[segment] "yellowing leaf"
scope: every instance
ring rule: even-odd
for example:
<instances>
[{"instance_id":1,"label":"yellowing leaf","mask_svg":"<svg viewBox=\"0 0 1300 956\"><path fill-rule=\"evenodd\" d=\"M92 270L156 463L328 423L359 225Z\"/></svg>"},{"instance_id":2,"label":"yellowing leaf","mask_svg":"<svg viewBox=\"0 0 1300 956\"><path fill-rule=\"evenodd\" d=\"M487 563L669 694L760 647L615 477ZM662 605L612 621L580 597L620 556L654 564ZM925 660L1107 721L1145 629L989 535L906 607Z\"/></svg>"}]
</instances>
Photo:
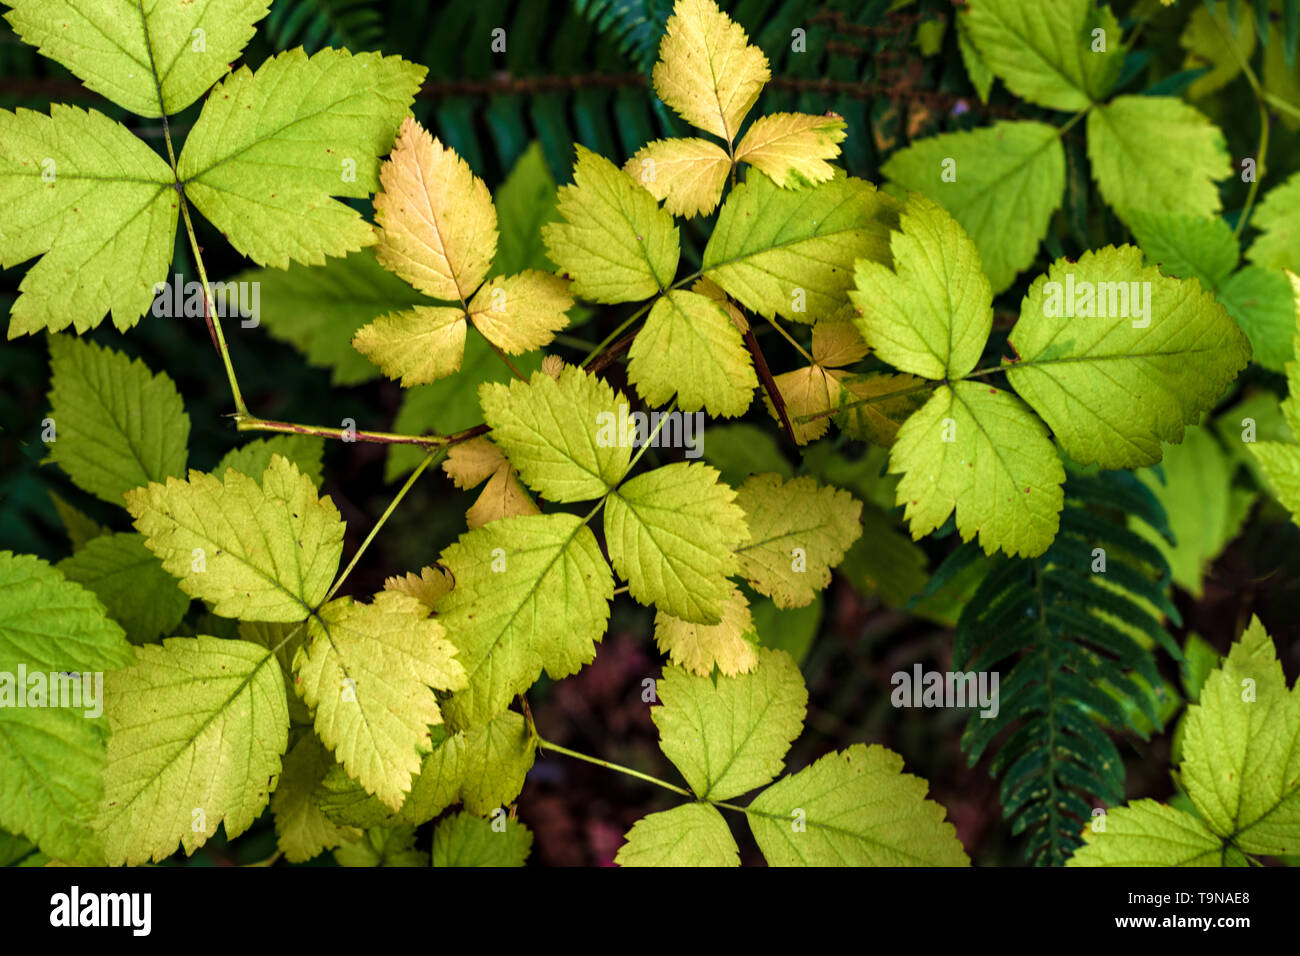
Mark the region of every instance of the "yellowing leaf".
<instances>
[{"instance_id":1,"label":"yellowing leaf","mask_svg":"<svg viewBox=\"0 0 1300 956\"><path fill-rule=\"evenodd\" d=\"M815 363L825 368L836 368L851 365L865 358L868 352L868 347L850 318L851 310L847 308L843 316L830 317L817 322L812 331L811 353Z\"/></svg>"},{"instance_id":2,"label":"yellowing leaf","mask_svg":"<svg viewBox=\"0 0 1300 956\"><path fill-rule=\"evenodd\" d=\"M309 642L298 651L293 664L300 695L314 711L316 733L352 776L389 806L399 808L421 763L420 754L428 749L428 726L443 722L434 690L451 691L464 687L465 673L446 637L442 623L428 616L428 609L415 598L391 591L381 591L369 606L344 598L330 602L308 621Z\"/></svg>"},{"instance_id":3,"label":"yellowing leaf","mask_svg":"<svg viewBox=\"0 0 1300 956\"><path fill-rule=\"evenodd\" d=\"M802 607L812 602L816 594L830 583L830 569L839 564L847 550L861 534L861 504L845 491L820 485L809 475L783 482L775 473L751 476L738 490L736 502L745 513L751 537L737 549L741 573L758 592L770 596L778 608Z\"/></svg>"},{"instance_id":4,"label":"yellowing leaf","mask_svg":"<svg viewBox=\"0 0 1300 956\"><path fill-rule=\"evenodd\" d=\"M534 839L525 825L512 818L502 819L500 828L496 819L488 820L466 813L459 813L439 823L433 834L432 863L433 867L523 867Z\"/></svg>"},{"instance_id":5,"label":"yellowing leaf","mask_svg":"<svg viewBox=\"0 0 1300 956\"><path fill-rule=\"evenodd\" d=\"M886 447L894 443L899 428L912 412L923 405L928 396L928 384L914 375L855 375L841 380L841 397L844 405L869 399L846 409L834 418L840 428L852 437Z\"/></svg>"},{"instance_id":6,"label":"yellowing leaf","mask_svg":"<svg viewBox=\"0 0 1300 956\"><path fill-rule=\"evenodd\" d=\"M641 331L629 350L628 377L641 397L651 406L665 405L676 393L679 408L686 413L706 409L713 416L733 417L747 411L758 383L751 356L739 331L724 306L701 294L673 289L656 300Z\"/></svg>"},{"instance_id":7,"label":"yellowing leaf","mask_svg":"<svg viewBox=\"0 0 1300 956\"><path fill-rule=\"evenodd\" d=\"M806 422L797 421L800 417L830 411L841 403L840 378L846 373L814 365L773 377L777 388L783 398L796 442L803 445L824 435L830 424L830 415L814 418ZM768 411L774 420L780 420L770 397L765 394L764 399Z\"/></svg>"},{"instance_id":8,"label":"yellowing leaf","mask_svg":"<svg viewBox=\"0 0 1300 956\"><path fill-rule=\"evenodd\" d=\"M844 120L837 115L822 116L794 113L775 113L761 117L754 122L736 148L736 160L746 162L760 170L780 186L786 187L801 179L812 184L831 179L834 170L826 160L835 158L840 152L839 145L846 137Z\"/></svg>"},{"instance_id":9,"label":"yellowing leaf","mask_svg":"<svg viewBox=\"0 0 1300 956\"><path fill-rule=\"evenodd\" d=\"M728 154L715 144L699 138L674 138L649 142L633 155L624 166L624 171L656 198L664 202L664 209L673 215L689 217L712 212L719 202L732 162Z\"/></svg>"},{"instance_id":10,"label":"yellowing leaf","mask_svg":"<svg viewBox=\"0 0 1300 956\"><path fill-rule=\"evenodd\" d=\"M329 820L320 809L318 801L321 782L335 763L329 752L312 732L301 737L285 758L283 772L271 800L279 848L290 863L306 862L326 850L361 838L360 831L352 827L338 825Z\"/></svg>"},{"instance_id":11,"label":"yellowing leaf","mask_svg":"<svg viewBox=\"0 0 1300 956\"><path fill-rule=\"evenodd\" d=\"M566 313L575 304L565 281L555 276L536 270L529 270L514 276L494 278L480 289L469 305L469 315L475 326L487 339L509 354L519 354L540 348L550 342L556 332L566 327L569 321Z\"/></svg>"},{"instance_id":12,"label":"yellowing leaf","mask_svg":"<svg viewBox=\"0 0 1300 956\"><path fill-rule=\"evenodd\" d=\"M1145 799L1106 811L1105 831L1094 831L1089 826L1084 832L1084 843L1067 862L1066 866L1117 866L1121 867L1154 866L1170 867L1179 866L1201 867L1246 864L1240 851L1226 851L1222 841L1207 829L1199 819L1186 811Z\"/></svg>"},{"instance_id":13,"label":"yellowing leaf","mask_svg":"<svg viewBox=\"0 0 1300 956\"><path fill-rule=\"evenodd\" d=\"M905 516L915 540L941 526L955 509L957 529L966 542L978 535L980 545L989 555L999 548L1013 555L1033 556L1042 553L1056 536L1063 499L1064 470L1043 424L1015 395L970 380L939 387L925 405L902 424L890 454L890 473L902 473L897 489L897 503L905 506Z\"/></svg>"},{"instance_id":14,"label":"yellowing leaf","mask_svg":"<svg viewBox=\"0 0 1300 956\"><path fill-rule=\"evenodd\" d=\"M759 49L750 45L742 27L735 23L711 0L677 0L673 14L668 20L653 73L654 87L660 98L690 124L732 143L743 119L755 102L771 75L766 58Z\"/></svg>"},{"instance_id":15,"label":"yellowing leaf","mask_svg":"<svg viewBox=\"0 0 1300 956\"><path fill-rule=\"evenodd\" d=\"M721 621L713 625L687 622L660 610L655 616L655 638L660 650L668 654L672 663L692 673L704 676L711 674L715 666L724 675L731 676L753 670L758 664L756 636L748 603L738 588L733 588L722 609Z\"/></svg>"},{"instance_id":16,"label":"yellowing leaf","mask_svg":"<svg viewBox=\"0 0 1300 956\"><path fill-rule=\"evenodd\" d=\"M736 570L735 548L746 536L744 514L734 502L736 491L719 481L719 473L709 465L673 463L629 479L606 499L604 521L606 543L613 566L626 578L632 598L693 623L718 623L731 590L727 577Z\"/></svg>"},{"instance_id":17,"label":"yellowing leaf","mask_svg":"<svg viewBox=\"0 0 1300 956\"><path fill-rule=\"evenodd\" d=\"M429 383L452 374L460 369L463 358L466 332L465 313L458 307L436 306L416 306L408 310L379 318L358 330L353 339L353 346L381 369L388 377L400 380L404 388Z\"/></svg>"},{"instance_id":18,"label":"yellowing leaf","mask_svg":"<svg viewBox=\"0 0 1300 956\"><path fill-rule=\"evenodd\" d=\"M687 803L669 810L649 814L638 821L625 836L627 841L619 850L614 861L620 866L629 867L731 867L740 865L738 848L725 820L716 808L706 803Z\"/></svg>"},{"instance_id":19,"label":"yellowing leaf","mask_svg":"<svg viewBox=\"0 0 1300 956\"><path fill-rule=\"evenodd\" d=\"M438 599L448 592L454 583L446 572L440 568L425 567L418 575L412 572L402 576L389 577L385 581L385 590L398 592L415 598L431 611Z\"/></svg>"},{"instance_id":20,"label":"yellowing leaf","mask_svg":"<svg viewBox=\"0 0 1300 956\"><path fill-rule=\"evenodd\" d=\"M126 495L127 506L148 548L156 554L186 593L210 603L215 614L251 621L299 622L324 600L341 556L344 525L329 498L320 499L310 479L283 457L275 455L260 482L238 472L227 471L223 479L192 470L188 482L169 477L166 484L151 483Z\"/></svg>"},{"instance_id":21,"label":"yellowing leaf","mask_svg":"<svg viewBox=\"0 0 1300 956\"><path fill-rule=\"evenodd\" d=\"M251 826L267 804L286 748L289 723L283 681L276 660L266 648L248 642L203 636L173 639L136 648L134 665L105 675L105 713L111 726L103 801L95 828L101 835L108 864L159 862L174 853L179 842L189 854L210 839L221 824L232 839Z\"/></svg>"},{"instance_id":22,"label":"yellowing leaf","mask_svg":"<svg viewBox=\"0 0 1300 956\"><path fill-rule=\"evenodd\" d=\"M498 447L486 438L481 437L452 446L442 466L458 488L467 489L487 480L488 484L466 515L468 527L473 529L500 518L539 513L537 507L519 482L516 473Z\"/></svg>"},{"instance_id":23,"label":"yellowing leaf","mask_svg":"<svg viewBox=\"0 0 1300 956\"><path fill-rule=\"evenodd\" d=\"M614 303L643 300L669 287L676 272L680 252L678 231L670 214L659 207L654 196L612 163L579 144L573 173L574 185L560 187L558 210L563 220L542 225L542 235L549 257L571 281L574 293L595 302Z\"/></svg>"},{"instance_id":24,"label":"yellowing leaf","mask_svg":"<svg viewBox=\"0 0 1300 956\"><path fill-rule=\"evenodd\" d=\"M467 301L488 273L497 245L497 215L487 188L463 160L408 116L403 122L390 157L379 172L382 189L374 198L376 224L381 228L376 253L378 261L420 291L443 301Z\"/></svg>"}]
</instances>

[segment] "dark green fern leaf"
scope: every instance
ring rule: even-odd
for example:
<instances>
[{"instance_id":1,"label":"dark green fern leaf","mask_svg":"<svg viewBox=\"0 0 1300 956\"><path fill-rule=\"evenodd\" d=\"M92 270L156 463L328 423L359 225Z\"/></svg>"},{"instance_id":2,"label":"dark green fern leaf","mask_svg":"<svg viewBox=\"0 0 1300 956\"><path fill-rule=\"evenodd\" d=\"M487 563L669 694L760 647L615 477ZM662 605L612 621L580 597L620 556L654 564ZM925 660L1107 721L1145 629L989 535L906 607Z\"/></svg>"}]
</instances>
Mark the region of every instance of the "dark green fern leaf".
<instances>
[{"instance_id":1,"label":"dark green fern leaf","mask_svg":"<svg viewBox=\"0 0 1300 956\"><path fill-rule=\"evenodd\" d=\"M1147 736L1131 715L1136 713L1160 727L1155 699L1145 688L1159 683L1151 644L1158 643L1177 657L1179 651L1151 610L1152 606L1176 622L1179 616L1165 593L1170 571L1159 552L1124 527L1125 515L1138 515L1168 538L1167 521L1155 497L1126 471L1068 478L1060 531L1048 551L1034 559L999 558L957 621L953 667L976 671L999 670L999 709L995 717L972 715L961 741L973 765L990 748L996 750L989 771L1001 779L1000 802L1014 833L1027 833L1026 856L1036 864L1061 865L1081 841L1080 834L1097 805L1123 802L1124 766L1109 729ZM947 579L978 553L965 544L936 571L936 579Z\"/></svg>"},{"instance_id":2,"label":"dark green fern leaf","mask_svg":"<svg viewBox=\"0 0 1300 956\"><path fill-rule=\"evenodd\" d=\"M573 0L575 9L595 25L598 30L613 40L622 54L641 71L649 73L657 59L659 42L673 7L671 0Z\"/></svg>"},{"instance_id":3,"label":"dark green fern leaf","mask_svg":"<svg viewBox=\"0 0 1300 956\"><path fill-rule=\"evenodd\" d=\"M383 26L380 11L368 0L280 0L273 5L264 25L264 32L276 51L302 46L309 54L327 46L342 47L355 51L376 49L382 44Z\"/></svg>"}]
</instances>

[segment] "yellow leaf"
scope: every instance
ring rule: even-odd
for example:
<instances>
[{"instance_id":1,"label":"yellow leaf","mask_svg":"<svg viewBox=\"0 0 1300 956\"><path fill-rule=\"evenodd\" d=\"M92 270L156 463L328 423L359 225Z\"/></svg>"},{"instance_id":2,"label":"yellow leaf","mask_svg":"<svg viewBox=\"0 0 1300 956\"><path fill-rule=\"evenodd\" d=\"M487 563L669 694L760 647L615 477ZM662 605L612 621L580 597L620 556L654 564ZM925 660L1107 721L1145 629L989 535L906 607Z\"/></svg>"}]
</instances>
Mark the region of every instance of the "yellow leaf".
<instances>
[{"instance_id":1,"label":"yellow leaf","mask_svg":"<svg viewBox=\"0 0 1300 956\"><path fill-rule=\"evenodd\" d=\"M476 327L487 339L509 354L518 354L540 348L552 340L555 332L566 327L568 323L567 311L575 304L564 279L538 270L527 270L517 275L495 278L481 288L470 303L469 314Z\"/></svg>"},{"instance_id":2,"label":"yellow leaf","mask_svg":"<svg viewBox=\"0 0 1300 956\"><path fill-rule=\"evenodd\" d=\"M868 348L854 324L843 316L834 316L818 321L814 326L812 336L812 356L818 365L829 368L845 367L862 360L868 352Z\"/></svg>"},{"instance_id":3,"label":"yellow leaf","mask_svg":"<svg viewBox=\"0 0 1300 956\"><path fill-rule=\"evenodd\" d=\"M797 185L797 176L811 183L819 183L832 178L834 170L826 161L839 155L839 144L846 138L845 123L841 117L790 113L776 113L761 117L753 123L737 147L736 159L753 165L782 187Z\"/></svg>"},{"instance_id":4,"label":"yellow leaf","mask_svg":"<svg viewBox=\"0 0 1300 956\"><path fill-rule=\"evenodd\" d=\"M442 306L416 306L408 310L379 318L358 330L352 341L353 346L391 378L400 378L403 387L426 384L454 373L460 369L463 357L466 330L465 315L461 308Z\"/></svg>"},{"instance_id":5,"label":"yellow leaf","mask_svg":"<svg viewBox=\"0 0 1300 956\"><path fill-rule=\"evenodd\" d=\"M385 579L384 590L407 595L420 601L430 612L438 600L452 589L454 581L451 575L442 567L424 567L418 575L412 572L402 576L393 576Z\"/></svg>"},{"instance_id":6,"label":"yellow leaf","mask_svg":"<svg viewBox=\"0 0 1300 956\"><path fill-rule=\"evenodd\" d=\"M514 470L507 467L495 473L489 480L475 503L466 513L467 527L472 530L493 521L503 518L540 514L539 510L519 481Z\"/></svg>"},{"instance_id":7,"label":"yellow leaf","mask_svg":"<svg viewBox=\"0 0 1300 956\"><path fill-rule=\"evenodd\" d=\"M509 466L507 459L499 447L486 437L477 437L467 441L453 445L448 451L448 456L442 466L445 473L450 477L458 489L468 489L481 483L501 468Z\"/></svg>"},{"instance_id":8,"label":"yellow leaf","mask_svg":"<svg viewBox=\"0 0 1300 956\"><path fill-rule=\"evenodd\" d=\"M711 280L701 277L695 281L691 287L691 291L719 302L724 308L742 334L749 330L749 325L743 313L727 295L723 289Z\"/></svg>"},{"instance_id":9,"label":"yellow leaf","mask_svg":"<svg viewBox=\"0 0 1300 956\"><path fill-rule=\"evenodd\" d=\"M660 611L656 614L655 637L660 650L669 654L672 663L699 675L708 676L716 665L723 675L731 676L752 671L757 666L758 660L755 645L745 638L754 631L748 603L739 589L733 588L731 595L723 605L721 622L713 625L687 622Z\"/></svg>"},{"instance_id":10,"label":"yellow leaf","mask_svg":"<svg viewBox=\"0 0 1300 956\"><path fill-rule=\"evenodd\" d=\"M497 216L487 187L458 156L409 117L404 120L391 155L380 170L381 191L375 197L376 224L381 228L376 253L380 263L426 294L445 301L466 300L486 277L497 248Z\"/></svg>"},{"instance_id":11,"label":"yellow leaf","mask_svg":"<svg viewBox=\"0 0 1300 956\"><path fill-rule=\"evenodd\" d=\"M826 412L840 404L841 386L839 380L845 373L814 365L775 376L776 385L784 400L796 441L801 445L821 437L830 425L830 416L825 416L801 423L797 419L801 416ZM771 415L777 419L775 408L770 398L765 395L765 402Z\"/></svg>"},{"instance_id":12,"label":"yellow leaf","mask_svg":"<svg viewBox=\"0 0 1300 956\"><path fill-rule=\"evenodd\" d=\"M743 119L753 105L771 75L766 57L759 49L750 45L744 30L719 9L713 0L678 0L668 21L653 74L654 87L661 99L688 122L732 143Z\"/></svg>"},{"instance_id":13,"label":"yellow leaf","mask_svg":"<svg viewBox=\"0 0 1300 956\"><path fill-rule=\"evenodd\" d=\"M670 214L689 217L712 212L719 202L732 163L727 153L715 144L699 138L677 138L654 141L641 148L625 165L624 171L658 199L666 202L664 207Z\"/></svg>"}]
</instances>

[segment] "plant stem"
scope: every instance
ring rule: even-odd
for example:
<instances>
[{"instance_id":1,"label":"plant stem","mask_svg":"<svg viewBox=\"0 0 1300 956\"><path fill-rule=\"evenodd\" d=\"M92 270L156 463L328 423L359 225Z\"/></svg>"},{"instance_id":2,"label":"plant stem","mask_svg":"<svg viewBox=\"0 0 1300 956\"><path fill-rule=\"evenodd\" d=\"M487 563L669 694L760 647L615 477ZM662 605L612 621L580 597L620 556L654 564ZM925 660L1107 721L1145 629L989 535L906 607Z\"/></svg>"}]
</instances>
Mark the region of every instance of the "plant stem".
<instances>
[{"instance_id":1,"label":"plant stem","mask_svg":"<svg viewBox=\"0 0 1300 956\"><path fill-rule=\"evenodd\" d=\"M652 776L624 766L580 753L550 742L538 735L536 737L538 750L549 750L648 782L684 796L694 799L694 795L687 790Z\"/></svg>"},{"instance_id":2,"label":"plant stem","mask_svg":"<svg viewBox=\"0 0 1300 956\"><path fill-rule=\"evenodd\" d=\"M811 365L817 364L811 354L803 348L797 340L773 317L767 317L766 321L788 341L805 359Z\"/></svg>"},{"instance_id":3,"label":"plant stem","mask_svg":"<svg viewBox=\"0 0 1300 956\"><path fill-rule=\"evenodd\" d=\"M237 430L242 431L267 431L280 433L301 434L348 441L353 440L370 443L415 445L425 447L448 447L489 432L489 427L484 424L448 436L430 435L411 435L383 432L350 430L269 420L248 416L237 419Z\"/></svg>"},{"instance_id":4,"label":"plant stem","mask_svg":"<svg viewBox=\"0 0 1300 956\"><path fill-rule=\"evenodd\" d=\"M181 209L192 251L203 289L205 317L211 334L221 356L235 404L237 417L247 416L248 412L242 396L222 329L220 319L215 310L215 304L192 222L187 201L182 188L178 188Z\"/></svg>"},{"instance_id":5,"label":"plant stem","mask_svg":"<svg viewBox=\"0 0 1300 956\"><path fill-rule=\"evenodd\" d=\"M933 381L864 398L845 403L831 409L798 417L794 419L801 424L821 418L837 415L845 411L859 406L873 404L891 398L937 388L943 382Z\"/></svg>"},{"instance_id":6,"label":"plant stem","mask_svg":"<svg viewBox=\"0 0 1300 956\"><path fill-rule=\"evenodd\" d=\"M743 340L753 359L758 377L769 397L791 443L797 446L798 442L788 415L784 399L772 375L751 326L743 332Z\"/></svg>"},{"instance_id":7,"label":"plant stem","mask_svg":"<svg viewBox=\"0 0 1300 956\"><path fill-rule=\"evenodd\" d=\"M445 453L445 449L431 449L411 474L363 541L347 566L335 582L321 604L326 603L335 594L359 561L369 545L422 473L438 458Z\"/></svg>"},{"instance_id":8,"label":"plant stem","mask_svg":"<svg viewBox=\"0 0 1300 956\"><path fill-rule=\"evenodd\" d=\"M1262 99L1258 103L1259 107L1261 129L1254 175L1248 189L1247 197L1234 230L1234 237L1239 238L1247 225L1257 194L1260 182L1265 174L1265 164L1270 132L1270 119L1267 107Z\"/></svg>"},{"instance_id":9,"label":"plant stem","mask_svg":"<svg viewBox=\"0 0 1300 956\"><path fill-rule=\"evenodd\" d=\"M632 324L643 315L647 313L658 299L658 295L653 299L645 304L616 327L611 333L589 352L583 361L581 367L588 368L600 353L616 339Z\"/></svg>"}]
</instances>

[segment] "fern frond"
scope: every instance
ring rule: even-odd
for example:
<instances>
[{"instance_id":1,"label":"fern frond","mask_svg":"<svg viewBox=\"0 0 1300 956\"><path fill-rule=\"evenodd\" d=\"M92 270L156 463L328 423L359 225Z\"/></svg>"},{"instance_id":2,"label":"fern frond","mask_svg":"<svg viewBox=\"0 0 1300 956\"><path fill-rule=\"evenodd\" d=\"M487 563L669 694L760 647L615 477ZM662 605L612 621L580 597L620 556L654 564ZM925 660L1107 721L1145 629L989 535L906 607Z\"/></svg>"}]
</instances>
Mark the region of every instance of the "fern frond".
<instances>
[{"instance_id":1,"label":"fern frond","mask_svg":"<svg viewBox=\"0 0 1300 956\"><path fill-rule=\"evenodd\" d=\"M620 52L642 72L650 72L657 57L658 46L673 5L671 0L573 0L575 9L593 23L598 30L614 42Z\"/></svg>"},{"instance_id":2,"label":"fern frond","mask_svg":"<svg viewBox=\"0 0 1300 956\"><path fill-rule=\"evenodd\" d=\"M301 45L310 54L326 46L343 47L353 51L373 50L382 45L383 27L380 11L368 0L279 0L273 7L265 22L265 35L277 52Z\"/></svg>"}]
</instances>

